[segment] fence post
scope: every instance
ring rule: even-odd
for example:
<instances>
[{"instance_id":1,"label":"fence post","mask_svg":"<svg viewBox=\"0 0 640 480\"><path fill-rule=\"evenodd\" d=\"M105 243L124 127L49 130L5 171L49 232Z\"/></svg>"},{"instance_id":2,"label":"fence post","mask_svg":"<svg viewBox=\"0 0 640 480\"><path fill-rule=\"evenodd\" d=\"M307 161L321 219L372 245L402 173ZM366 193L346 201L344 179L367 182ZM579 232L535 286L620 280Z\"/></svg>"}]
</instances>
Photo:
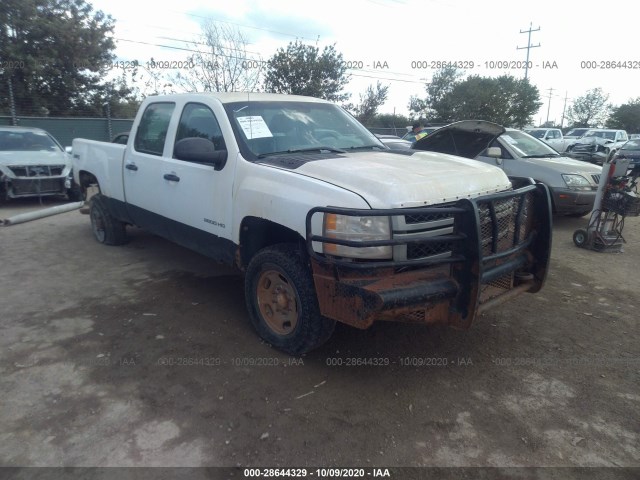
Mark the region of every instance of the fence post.
<instances>
[{"instance_id":1,"label":"fence post","mask_svg":"<svg viewBox=\"0 0 640 480\"><path fill-rule=\"evenodd\" d=\"M15 103L12 84L11 75L9 75L8 80L10 107L11 123L14 127L18 125L16 114Z\"/></svg>"},{"instance_id":2,"label":"fence post","mask_svg":"<svg viewBox=\"0 0 640 480\"><path fill-rule=\"evenodd\" d=\"M111 114L109 102L106 102L102 105L107 108L106 109L107 125L108 137L107 141L111 141L113 137L112 124Z\"/></svg>"}]
</instances>

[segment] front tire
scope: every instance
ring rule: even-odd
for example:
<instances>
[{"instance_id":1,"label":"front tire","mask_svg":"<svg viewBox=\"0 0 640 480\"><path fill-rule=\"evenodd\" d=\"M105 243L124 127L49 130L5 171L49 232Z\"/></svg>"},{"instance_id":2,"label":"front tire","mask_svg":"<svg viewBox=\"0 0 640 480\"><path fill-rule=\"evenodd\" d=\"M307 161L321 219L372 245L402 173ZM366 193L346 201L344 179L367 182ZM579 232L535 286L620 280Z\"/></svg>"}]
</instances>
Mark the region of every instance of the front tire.
<instances>
[{"instance_id":1,"label":"front tire","mask_svg":"<svg viewBox=\"0 0 640 480\"><path fill-rule=\"evenodd\" d=\"M92 229L94 236L98 242L107 245L121 245L127 243L126 224L118 220L111 215L106 205L105 197L100 194L96 194L91 198L89 211Z\"/></svg>"},{"instance_id":2,"label":"front tire","mask_svg":"<svg viewBox=\"0 0 640 480\"><path fill-rule=\"evenodd\" d=\"M329 339L335 327L335 321L321 315L310 270L304 262L298 246L290 244L280 244L265 248L257 253L248 265L245 278L245 297L251 323L261 338L276 348L293 355L299 355L319 347Z\"/></svg>"}]
</instances>

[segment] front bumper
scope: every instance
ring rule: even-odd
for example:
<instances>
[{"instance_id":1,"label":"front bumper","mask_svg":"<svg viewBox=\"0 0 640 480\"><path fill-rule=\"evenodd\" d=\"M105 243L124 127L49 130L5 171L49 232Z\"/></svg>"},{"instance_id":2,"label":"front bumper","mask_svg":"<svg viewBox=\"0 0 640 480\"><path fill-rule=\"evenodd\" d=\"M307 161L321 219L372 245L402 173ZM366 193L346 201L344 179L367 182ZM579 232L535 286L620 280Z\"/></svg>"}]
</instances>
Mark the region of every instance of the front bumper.
<instances>
[{"instance_id":1,"label":"front bumper","mask_svg":"<svg viewBox=\"0 0 640 480\"><path fill-rule=\"evenodd\" d=\"M312 209L307 216L307 242L320 309L323 315L359 328L368 328L375 320L400 320L424 323L443 323L462 328L468 328L478 313L488 307L523 292L537 292L543 285L548 269L551 247L551 206L548 188L540 183L515 190L473 199L460 200L451 206L384 210L362 210L322 207ZM450 216L452 227L444 235L408 236L396 235L390 240L370 242L353 242L313 235L311 228L313 215L335 213L346 215L376 216L385 215L393 217L436 218L442 223L443 216ZM404 257L388 261L355 261L321 255L313 249L314 242L337 243L355 247L392 245L395 251L423 251L426 255L420 258Z\"/></svg>"},{"instance_id":2,"label":"front bumper","mask_svg":"<svg viewBox=\"0 0 640 480\"><path fill-rule=\"evenodd\" d=\"M39 197L53 195L65 195L73 183L70 174L54 175L47 175L50 171L44 172L44 175L29 175L29 167L12 167L12 170L24 170L27 175L23 176L0 172L0 184L3 194L8 198Z\"/></svg>"},{"instance_id":3,"label":"front bumper","mask_svg":"<svg viewBox=\"0 0 640 480\"><path fill-rule=\"evenodd\" d=\"M14 179L5 178L2 182L5 194L9 198L37 197L55 195L63 195L67 192L69 180L65 177L55 178L46 177L48 178Z\"/></svg>"},{"instance_id":4,"label":"front bumper","mask_svg":"<svg viewBox=\"0 0 640 480\"><path fill-rule=\"evenodd\" d=\"M585 212L593 209L594 202L596 197L597 189L586 191L571 190L566 188L552 188L551 192L556 213L561 215Z\"/></svg>"}]
</instances>

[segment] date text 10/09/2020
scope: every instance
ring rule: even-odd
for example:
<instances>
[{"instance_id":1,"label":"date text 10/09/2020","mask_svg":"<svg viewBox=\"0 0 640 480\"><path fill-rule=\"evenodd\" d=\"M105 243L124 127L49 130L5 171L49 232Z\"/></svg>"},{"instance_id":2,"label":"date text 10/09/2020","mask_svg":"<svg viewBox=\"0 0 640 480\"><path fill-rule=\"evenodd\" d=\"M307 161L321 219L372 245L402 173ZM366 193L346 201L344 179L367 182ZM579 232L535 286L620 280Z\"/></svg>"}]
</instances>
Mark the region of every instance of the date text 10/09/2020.
<instances>
[{"instance_id":1,"label":"date text 10/09/2020","mask_svg":"<svg viewBox=\"0 0 640 480\"><path fill-rule=\"evenodd\" d=\"M264 478L291 477L344 478L350 479L355 478L364 478L368 477L391 478L392 476L389 468L316 468L312 469L306 468L245 468L243 471L243 478Z\"/></svg>"}]
</instances>

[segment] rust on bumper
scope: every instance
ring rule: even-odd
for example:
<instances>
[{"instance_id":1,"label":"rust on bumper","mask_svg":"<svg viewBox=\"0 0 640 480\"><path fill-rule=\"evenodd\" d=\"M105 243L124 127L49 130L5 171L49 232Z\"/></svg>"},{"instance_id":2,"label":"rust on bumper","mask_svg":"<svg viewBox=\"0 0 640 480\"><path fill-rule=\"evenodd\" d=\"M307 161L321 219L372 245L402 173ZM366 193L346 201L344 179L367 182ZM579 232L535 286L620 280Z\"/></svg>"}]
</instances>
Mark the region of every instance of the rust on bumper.
<instances>
[{"instance_id":1,"label":"rust on bumper","mask_svg":"<svg viewBox=\"0 0 640 480\"><path fill-rule=\"evenodd\" d=\"M551 244L551 214L549 191L540 184L523 189L459 202L451 209L454 227L452 235L445 236L451 245L450 257L415 261L356 262L324 256L310 250L311 263L318 300L323 315L358 328L369 328L374 321L383 320L415 322L427 324L442 323L458 328L469 328L478 313L524 292L536 292L542 287L547 273ZM405 215L407 210L372 210L372 214ZM310 216L308 216L308 244L310 248L313 241L332 240L310 234ZM411 214L429 215L435 208L412 209ZM395 246L400 242L392 239L388 243ZM315 211L339 210L319 208ZM433 236L428 242L435 243Z\"/></svg>"}]
</instances>

